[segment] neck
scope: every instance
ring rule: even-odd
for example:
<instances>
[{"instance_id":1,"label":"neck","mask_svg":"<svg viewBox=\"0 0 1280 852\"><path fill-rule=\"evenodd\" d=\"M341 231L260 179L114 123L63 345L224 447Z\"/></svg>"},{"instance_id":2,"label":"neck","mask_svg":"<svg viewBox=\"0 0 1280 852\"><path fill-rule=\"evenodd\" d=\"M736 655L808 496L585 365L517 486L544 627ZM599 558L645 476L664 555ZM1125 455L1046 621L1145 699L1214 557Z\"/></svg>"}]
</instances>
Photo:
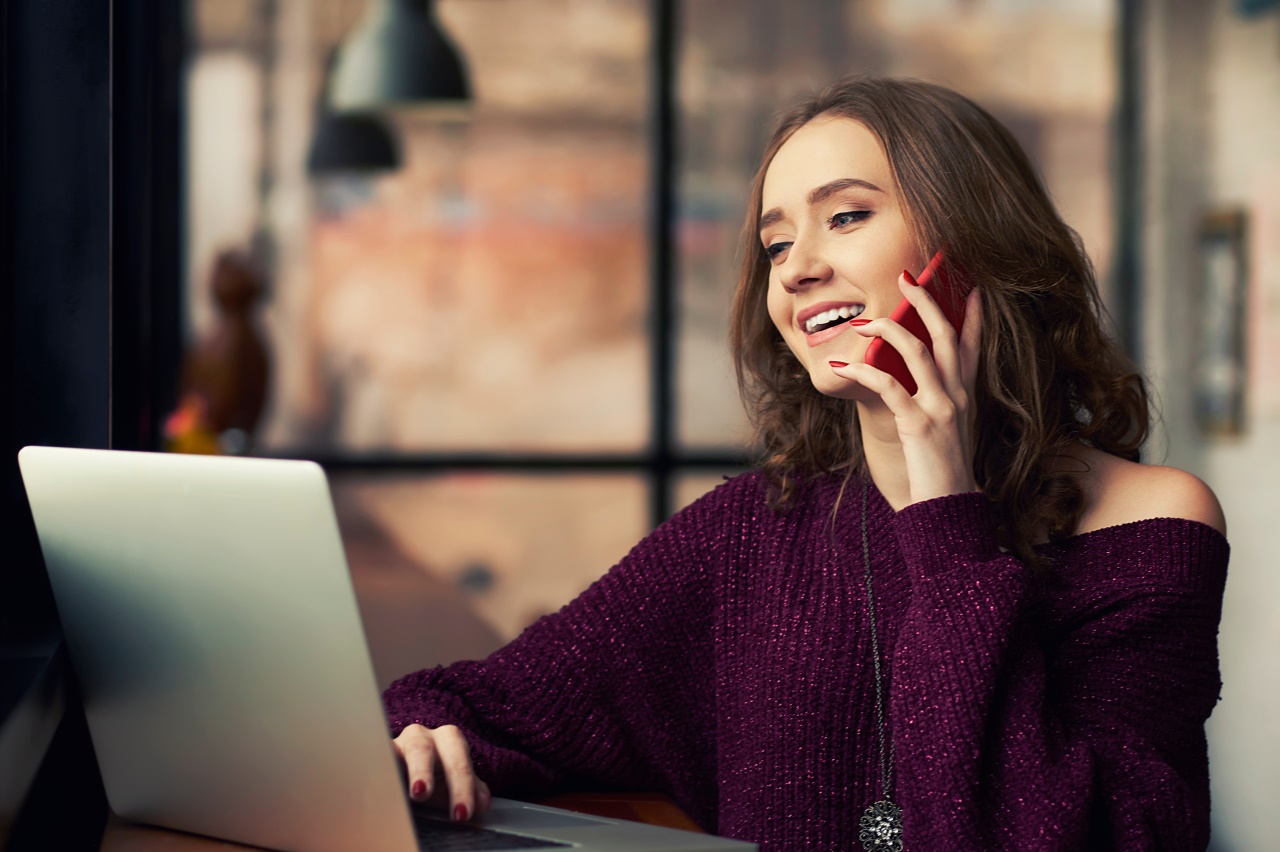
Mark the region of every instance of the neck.
<instances>
[{"instance_id":1,"label":"neck","mask_svg":"<svg viewBox=\"0 0 1280 852\"><path fill-rule=\"evenodd\" d=\"M872 401L857 403L858 421L863 451L867 466L874 484L894 511L900 510L910 502L910 492L905 459L892 412L877 398Z\"/></svg>"}]
</instances>

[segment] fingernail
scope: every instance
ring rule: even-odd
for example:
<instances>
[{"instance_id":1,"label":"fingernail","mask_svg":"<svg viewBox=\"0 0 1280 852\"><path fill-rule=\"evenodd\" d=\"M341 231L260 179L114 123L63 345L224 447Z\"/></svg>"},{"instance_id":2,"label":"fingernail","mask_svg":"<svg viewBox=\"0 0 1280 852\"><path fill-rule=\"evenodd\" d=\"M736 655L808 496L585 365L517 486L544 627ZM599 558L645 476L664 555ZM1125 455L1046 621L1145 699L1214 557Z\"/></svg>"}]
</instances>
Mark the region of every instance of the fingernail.
<instances>
[{"instance_id":1,"label":"fingernail","mask_svg":"<svg viewBox=\"0 0 1280 852\"><path fill-rule=\"evenodd\" d=\"M849 363L845 362L836 360L830 360L828 364L834 368L847 367Z\"/></svg>"},{"instance_id":2,"label":"fingernail","mask_svg":"<svg viewBox=\"0 0 1280 852\"><path fill-rule=\"evenodd\" d=\"M426 787L424 780L418 780L413 783L411 789L411 795L415 797L420 797L425 793Z\"/></svg>"},{"instance_id":3,"label":"fingernail","mask_svg":"<svg viewBox=\"0 0 1280 852\"><path fill-rule=\"evenodd\" d=\"M463 804L459 804L454 808L453 817L454 821L462 822L466 820L468 815L467 807Z\"/></svg>"},{"instance_id":4,"label":"fingernail","mask_svg":"<svg viewBox=\"0 0 1280 852\"><path fill-rule=\"evenodd\" d=\"M908 283L914 286L919 286L916 280L908 270L904 269L902 274Z\"/></svg>"}]
</instances>

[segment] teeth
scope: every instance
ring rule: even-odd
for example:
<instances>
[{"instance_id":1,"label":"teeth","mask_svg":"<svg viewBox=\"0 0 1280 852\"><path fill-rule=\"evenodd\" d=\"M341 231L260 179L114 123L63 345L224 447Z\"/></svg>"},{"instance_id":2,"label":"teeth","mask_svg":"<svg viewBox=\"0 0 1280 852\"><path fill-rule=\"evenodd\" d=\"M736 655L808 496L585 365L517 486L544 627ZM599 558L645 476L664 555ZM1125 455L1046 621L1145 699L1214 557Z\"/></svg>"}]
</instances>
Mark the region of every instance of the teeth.
<instances>
[{"instance_id":1,"label":"teeth","mask_svg":"<svg viewBox=\"0 0 1280 852\"><path fill-rule=\"evenodd\" d=\"M833 323L842 319L848 319L859 316L866 308L862 305L852 305L831 309L814 316L805 322L806 333L811 334L821 326Z\"/></svg>"}]
</instances>

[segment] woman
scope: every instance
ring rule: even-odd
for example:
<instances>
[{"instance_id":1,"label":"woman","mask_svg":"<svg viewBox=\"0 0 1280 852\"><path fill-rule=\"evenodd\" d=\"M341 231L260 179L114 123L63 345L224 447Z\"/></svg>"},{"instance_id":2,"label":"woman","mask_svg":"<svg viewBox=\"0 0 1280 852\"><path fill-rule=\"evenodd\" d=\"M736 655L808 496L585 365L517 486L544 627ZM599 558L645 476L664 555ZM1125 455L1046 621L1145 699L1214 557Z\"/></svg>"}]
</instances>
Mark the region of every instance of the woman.
<instances>
[{"instance_id":1,"label":"woman","mask_svg":"<svg viewBox=\"0 0 1280 852\"><path fill-rule=\"evenodd\" d=\"M783 116L753 185L731 331L740 379L767 455L762 470L732 479L665 523L579 598L488 659L412 674L388 689L385 704L416 798L448 803L459 819L487 806L490 785L516 791L566 780L665 791L709 830L774 848L977 849L1204 849L1208 836L1208 781L1204 723L1218 696L1216 636L1228 552L1223 516L1210 489L1189 474L1136 461L1149 424L1144 384L1101 330L1096 281L1077 237L1059 218L1028 161L1008 132L983 110L950 90L913 81L853 78L834 85ZM959 331L913 277L941 249L952 280L972 283ZM863 360L875 337L901 351L916 391ZM889 316L906 298L928 329L933 352Z\"/></svg>"}]
</instances>

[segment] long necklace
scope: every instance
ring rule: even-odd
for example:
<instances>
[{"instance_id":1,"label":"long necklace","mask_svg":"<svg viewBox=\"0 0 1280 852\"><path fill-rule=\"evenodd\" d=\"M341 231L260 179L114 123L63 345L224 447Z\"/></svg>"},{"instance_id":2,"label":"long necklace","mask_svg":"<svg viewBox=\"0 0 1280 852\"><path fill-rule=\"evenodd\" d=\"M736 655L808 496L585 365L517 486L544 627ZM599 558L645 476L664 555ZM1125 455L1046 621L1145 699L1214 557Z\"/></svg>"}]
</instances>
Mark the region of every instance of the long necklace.
<instances>
[{"instance_id":1,"label":"long necklace","mask_svg":"<svg viewBox=\"0 0 1280 852\"><path fill-rule=\"evenodd\" d=\"M861 529L868 609L870 620L872 649L876 691L876 706L878 723L880 770L883 798L867 808L859 823L859 839L864 849L879 852L900 852L903 848L902 810L890 799L895 751L892 742L886 747L886 725L882 684L881 665L875 617L867 516L869 483L864 479L862 496Z\"/></svg>"}]
</instances>

